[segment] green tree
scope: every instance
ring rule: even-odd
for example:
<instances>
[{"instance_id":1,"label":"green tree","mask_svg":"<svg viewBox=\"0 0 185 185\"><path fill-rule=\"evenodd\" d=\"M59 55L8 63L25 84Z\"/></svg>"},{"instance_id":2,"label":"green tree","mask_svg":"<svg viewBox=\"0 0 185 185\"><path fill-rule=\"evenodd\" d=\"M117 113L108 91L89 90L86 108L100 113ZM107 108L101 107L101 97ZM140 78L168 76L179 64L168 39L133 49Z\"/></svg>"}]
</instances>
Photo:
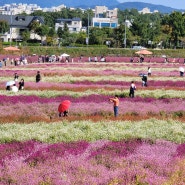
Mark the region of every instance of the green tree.
<instances>
[{"instance_id":1,"label":"green tree","mask_svg":"<svg viewBox=\"0 0 185 185\"><path fill-rule=\"evenodd\" d=\"M67 36L69 33L69 29L67 23L66 22L64 23L63 34L65 34Z\"/></svg>"},{"instance_id":2,"label":"green tree","mask_svg":"<svg viewBox=\"0 0 185 185\"><path fill-rule=\"evenodd\" d=\"M62 45L65 44L63 45L68 45L69 43L69 35L70 37L69 29L66 22L65 21L64 26L63 28L59 27L57 33L60 39L61 41L62 39Z\"/></svg>"},{"instance_id":3,"label":"green tree","mask_svg":"<svg viewBox=\"0 0 185 185\"><path fill-rule=\"evenodd\" d=\"M85 32L79 32L77 35L76 43L81 44L87 44L85 42L87 35Z\"/></svg>"},{"instance_id":4,"label":"green tree","mask_svg":"<svg viewBox=\"0 0 185 185\"><path fill-rule=\"evenodd\" d=\"M52 37L57 35L55 29L53 28L49 28L48 35L49 36L51 36Z\"/></svg>"},{"instance_id":5,"label":"green tree","mask_svg":"<svg viewBox=\"0 0 185 185\"><path fill-rule=\"evenodd\" d=\"M174 45L174 46L178 46L179 38L185 36L185 16L180 12L172 12L174 13L170 14L169 18L169 22L168 22L170 27L172 28L171 37L172 41L173 39Z\"/></svg>"},{"instance_id":6,"label":"green tree","mask_svg":"<svg viewBox=\"0 0 185 185\"><path fill-rule=\"evenodd\" d=\"M30 38L30 31L28 30L26 30L21 33L21 34L23 41L23 42L27 43L27 42Z\"/></svg>"},{"instance_id":7,"label":"green tree","mask_svg":"<svg viewBox=\"0 0 185 185\"><path fill-rule=\"evenodd\" d=\"M36 33L37 28L41 25L40 24L39 22L35 20L36 21L31 22L30 26L29 24L29 30L34 34L34 38Z\"/></svg>"},{"instance_id":8,"label":"green tree","mask_svg":"<svg viewBox=\"0 0 185 185\"><path fill-rule=\"evenodd\" d=\"M0 33L2 33L2 34L10 30L8 29L10 28L7 21L1 20L0 21Z\"/></svg>"},{"instance_id":9,"label":"green tree","mask_svg":"<svg viewBox=\"0 0 185 185\"><path fill-rule=\"evenodd\" d=\"M41 25L36 29L36 33L41 37L41 42L43 42L43 37L47 35L49 31L49 27L46 25Z\"/></svg>"},{"instance_id":10,"label":"green tree","mask_svg":"<svg viewBox=\"0 0 185 185\"><path fill-rule=\"evenodd\" d=\"M50 28L48 32L46 40L48 46L49 45L53 45L51 46L56 45L58 44L58 37L57 33L56 33L54 28Z\"/></svg>"},{"instance_id":11,"label":"green tree","mask_svg":"<svg viewBox=\"0 0 185 185\"><path fill-rule=\"evenodd\" d=\"M124 41L125 26L126 25L120 24L120 26L114 29L114 33L115 47L119 47L117 48L122 47L123 47Z\"/></svg>"},{"instance_id":12,"label":"green tree","mask_svg":"<svg viewBox=\"0 0 185 185\"><path fill-rule=\"evenodd\" d=\"M90 34L88 35L90 36L89 39L89 43L92 44L102 45L105 44L105 43L107 39L107 35L104 29L100 28L93 27L95 28L91 28L89 31Z\"/></svg>"},{"instance_id":13,"label":"green tree","mask_svg":"<svg viewBox=\"0 0 185 185\"><path fill-rule=\"evenodd\" d=\"M57 34L59 38L62 38L63 32L62 27L59 27L57 31Z\"/></svg>"}]
</instances>

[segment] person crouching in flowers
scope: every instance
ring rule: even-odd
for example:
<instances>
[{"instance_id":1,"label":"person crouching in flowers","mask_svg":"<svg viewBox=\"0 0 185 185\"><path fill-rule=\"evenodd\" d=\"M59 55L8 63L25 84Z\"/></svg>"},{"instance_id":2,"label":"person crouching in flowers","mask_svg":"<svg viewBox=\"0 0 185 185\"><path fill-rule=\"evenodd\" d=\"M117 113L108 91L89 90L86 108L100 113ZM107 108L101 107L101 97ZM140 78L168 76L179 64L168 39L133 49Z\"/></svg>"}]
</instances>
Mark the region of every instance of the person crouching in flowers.
<instances>
[{"instance_id":1,"label":"person crouching in flowers","mask_svg":"<svg viewBox=\"0 0 185 185\"><path fill-rule=\"evenodd\" d=\"M118 95L116 95L112 98L109 98L109 101L112 102L113 102L114 116L117 117L118 115L119 106L119 102Z\"/></svg>"}]
</instances>

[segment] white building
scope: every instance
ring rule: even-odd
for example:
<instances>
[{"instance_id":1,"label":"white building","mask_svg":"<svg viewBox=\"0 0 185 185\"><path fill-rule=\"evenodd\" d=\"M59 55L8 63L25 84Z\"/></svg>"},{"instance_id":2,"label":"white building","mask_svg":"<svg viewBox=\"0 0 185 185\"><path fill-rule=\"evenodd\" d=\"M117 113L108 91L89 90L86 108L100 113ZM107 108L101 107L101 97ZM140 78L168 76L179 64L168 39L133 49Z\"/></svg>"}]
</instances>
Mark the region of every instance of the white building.
<instances>
[{"instance_id":1,"label":"white building","mask_svg":"<svg viewBox=\"0 0 185 185\"><path fill-rule=\"evenodd\" d=\"M148 7L143 8L141 11L138 11L139 13L144 14L156 13L160 11L156 10L154 10L154 13L153 11L152 13Z\"/></svg>"},{"instance_id":2,"label":"white building","mask_svg":"<svg viewBox=\"0 0 185 185\"><path fill-rule=\"evenodd\" d=\"M56 7L46 8L44 8L41 10L44 12L55 12L62 11L60 10L67 7L63 4Z\"/></svg>"},{"instance_id":3,"label":"white building","mask_svg":"<svg viewBox=\"0 0 185 185\"><path fill-rule=\"evenodd\" d=\"M92 21L92 26L95 27L104 28L102 27L116 28L118 25L118 19L116 18L93 18Z\"/></svg>"},{"instance_id":4,"label":"white building","mask_svg":"<svg viewBox=\"0 0 185 185\"><path fill-rule=\"evenodd\" d=\"M60 26L63 30L65 23L66 23L70 33L77 33L81 31L82 29L82 22L80 18L65 19L61 18L62 19L57 19L55 25L55 31L57 31Z\"/></svg>"},{"instance_id":5,"label":"white building","mask_svg":"<svg viewBox=\"0 0 185 185\"><path fill-rule=\"evenodd\" d=\"M114 28L118 27L118 26L117 9L118 8L116 8L112 10L107 10L109 9L105 6L96 6L95 9L94 13L94 17L92 19L92 26L95 27L103 28L104 27Z\"/></svg>"},{"instance_id":6,"label":"white building","mask_svg":"<svg viewBox=\"0 0 185 185\"><path fill-rule=\"evenodd\" d=\"M5 5L0 7L0 14L8 15L12 14L13 15L21 14L23 13L30 14L34 12L35 11L42 10L40 11L47 12L54 12L61 11L62 8L66 8L67 7L63 5L65 4L60 5L56 7L46 8L42 8L36 4L25 4L21 3L17 4L15 3L11 3L13 4L5 4Z\"/></svg>"},{"instance_id":7,"label":"white building","mask_svg":"<svg viewBox=\"0 0 185 185\"><path fill-rule=\"evenodd\" d=\"M26 4L18 3L20 4L13 3L11 4L5 4L5 5L0 7L0 14L9 15L15 15L23 13L29 14L34 13L32 12L39 10L43 10L36 4Z\"/></svg>"}]
</instances>

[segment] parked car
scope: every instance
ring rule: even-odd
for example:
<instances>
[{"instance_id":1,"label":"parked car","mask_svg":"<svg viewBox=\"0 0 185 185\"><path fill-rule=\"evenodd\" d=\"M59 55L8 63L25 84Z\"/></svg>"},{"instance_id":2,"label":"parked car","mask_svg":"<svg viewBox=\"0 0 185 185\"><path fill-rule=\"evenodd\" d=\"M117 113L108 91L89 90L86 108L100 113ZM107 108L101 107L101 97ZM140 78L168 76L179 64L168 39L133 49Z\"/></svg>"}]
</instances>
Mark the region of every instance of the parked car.
<instances>
[{"instance_id":1,"label":"parked car","mask_svg":"<svg viewBox=\"0 0 185 185\"><path fill-rule=\"evenodd\" d=\"M146 47L140 46L133 46L132 49L138 50L147 49Z\"/></svg>"}]
</instances>

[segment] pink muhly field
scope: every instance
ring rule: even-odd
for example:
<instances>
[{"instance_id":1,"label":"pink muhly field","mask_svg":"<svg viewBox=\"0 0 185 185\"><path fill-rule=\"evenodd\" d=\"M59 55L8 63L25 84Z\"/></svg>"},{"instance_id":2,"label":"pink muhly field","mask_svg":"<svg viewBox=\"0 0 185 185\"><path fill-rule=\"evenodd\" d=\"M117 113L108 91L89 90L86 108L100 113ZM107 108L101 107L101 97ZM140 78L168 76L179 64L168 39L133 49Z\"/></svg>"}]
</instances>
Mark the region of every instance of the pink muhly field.
<instances>
[{"instance_id":1,"label":"pink muhly field","mask_svg":"<svg viewBox=\"0 0 185 185\"><path fill-rule=\"evenodd\" d=\"M1 120L0 123L3 123L3 121L16 122L20 122L22 119L22 122L28 122L30 123L36 121L37 119L41 121L56 121L56 118L58 118L58 107L60 103L64 100L68 99L72 102L70 108L69 119L77 119L80 117L88 116L93 117L97 115L101 115L100 119L105 119L107 116L112 118L113 106L109 101L109 96L103 95L93 95L78 97L63 96L48 98L41 97L35 96L10 96L0 95L0 116ZM135 98L120 98L119 115L120 119L130 119L130 117L136 117L139 119L140 116L145 117L153 116L162 117L166 116L172 118L181 118L182 121L185 114L184 108L185 106L185 102L177 98L166 98L162 99L150 98L145 98L137 97Z\"/></svg>"},{"instance_id":2,"label":"pink muhly field","mask_svg":"<svg viewBox=\"0 0 185 185\"><path fill-rule=\"evenodd\" d=\"M174 173L176 173L176 162L185 160L185 155L184 144L177 144L161 140L155 142L148 140L132 139L128 141L120 141L116 142L104 140L100 140L92 143L85 141L66 143L62 143L50 144L42 143L32 140L24 142L15 142L8 144L0 144L0 184L28 184L32 185L45 184L78 184L132 184L162 184L170 180ZM185 173L185 168L181 171Z\"/></svg>"},{"instance_id":3,"label":"pink muhly field","mask_svg":"<svg viewBox=\"0 0 185 185\"><path fill-rule=\"evenodd\" d=\"M0 90L2 93L0 96L0 125L2 129L3 138L1 138L0 149L0 185L185 185L185 147L183 130L184 126L180 127L174 125L185 123L185 100L183 95L178 98L178 94L183 93L185 86L184 77L180 78L178 69L182 62L182 59L173 63L163 64L163 58L159 57L150 58L146 57L144 63L136 63L136 56L134 62L130 64L130 57L107 57L107 63L95 62L87 62L88 58L83 57L81 64L76 57L73 63L36 63L20 66L9 66L1 69L0 78ZM41 124L51 129L55 133L61 129L68 134L75 125L73 122L77 122L83 126L83 121L89 121L98 129L92 132L95 136L94 140L83 141L80 134L78 141L75 139L71 142L61 142L51 143L47 140L38 140L37 136L32 137L30 129L26 134L21 128L25 124L33 128L35 123L39 123L37 128L40 137L48 136L51 141L55 142L54 137L58 138L64 134L51 135L51 138L47 130L40 131ZM21 78L25 78L25 89L14 94L5 90L5 85L7 81L12 80L15 72L20 76L17 84ZM71 101L68 117L58 117L58 106L63 100L67 100ZM110 97L114 96L114 92L118 92L120 102L119 107L119 115L115 119L113 111L113 103L109 101ZM102 139L104 131L100 126L108 125L105 129L111 130L106 134L116 136L117 132L123 134L125 140L120 139L119 134L114 141ZM148 76L148 87L141 87L142 80L138 73L146 73L149 66L152 68L152 76ZM131 80L133 79L137 87L134 98L128 97ZM133 130L126 132L127 126L116 129L110 129L114 124L124 125L127 121L133 126ZM161 123L157 131L152 129L151 125L162 120L170 124L163 128ZM41 73L42 79L39 83L35 83L35 76L38 69ZM142 136L131 138L130 133L136 135L136 128L139 133L142 129ZM19 136L27 134L27 140L22 139L16 140L16 134ZM15 128L18 123L18 130L21 134L9 130L10 126ZM147 137L147 132L158 135L157 140L152 137ZM87 132L83 129L78 132L88 136L91 127ZM145 124L141 123L143 127L136 127L140 120L145 120ZM172 90L173 95L165 94L166 90ZM62 126L66 124L70 127L66 130ZM156 121L150 123L149 119L155 119ZM98 136L98 131L102 131L102 135ZM74 136L79 135L76 130ZM146 92L149 91L147 95L141 93ZM55 123L54 127L48 127ZM160 135L163 130L164 136ZM62 125L59 130L57 126ZM151 130L144 128L148 126ZM7 137L10 132L11 137ZM177 140L173 140L177 135ZM183 142L176 143L178 140ZM3 127L5 123L7 127ZM68 139L72 137L70 134ZM170 134L171 138L167 138Z\"/></svg>"}]
</instances>

